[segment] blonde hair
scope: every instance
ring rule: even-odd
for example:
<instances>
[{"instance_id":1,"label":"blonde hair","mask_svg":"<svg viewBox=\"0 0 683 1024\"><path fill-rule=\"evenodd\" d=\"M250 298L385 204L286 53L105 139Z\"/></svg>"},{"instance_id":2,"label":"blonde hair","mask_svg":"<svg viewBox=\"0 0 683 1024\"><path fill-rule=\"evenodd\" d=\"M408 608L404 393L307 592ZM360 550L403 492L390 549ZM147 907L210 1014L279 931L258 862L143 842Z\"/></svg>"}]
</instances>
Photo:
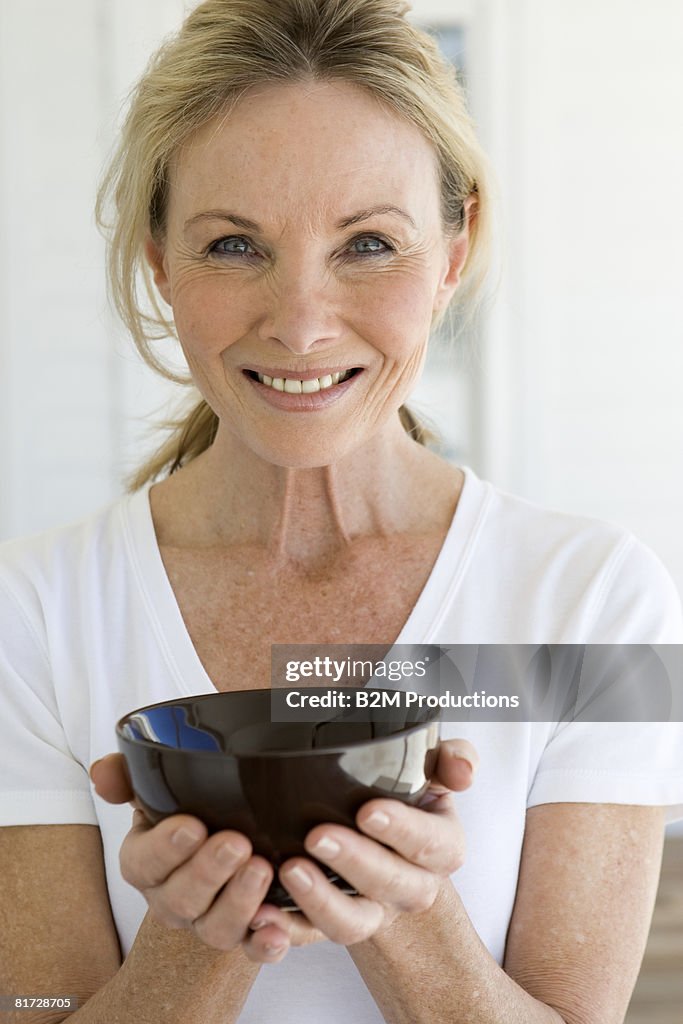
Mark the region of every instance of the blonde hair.
<instances>
[{"instance_id":1,"label":"blonde hair","mask_svg":"<svg viewBox=\"0 0 683 1024\"><path fill-rule=\"evenodd\" d=\"M117 149L102 182L97 199L97 220L108 239L108 273L111 298L146 364L170 380L187 385L191 381L167 368L154 352L150 342L175 334L173 324L163 313L143 250L147 238L163 241L170 161L195 131L256 84L314 79L347 81L365 89L416 126L433 145L438 157L443 222L447 231L457 233L464 227L466 198L477 194L477 214L470 227L470 247L457 294L458 305L465 308L478 292L486 272L488 257L489 207L484 161L455 71L431 37L406 20L408 5L398 0L206 0L190 13L178 33L160 48L135 89ZM173 431L156 453L127 481L132 490L201 454L214 440L219 419L207 403L194 392L191 412L165 424ZM424 432L405 405L399 410L404 428L422 442ZM107 208L113 204L112 224L107 223ZM146 309L138 292L142 283Z\"/></svg>"}]
</instances>

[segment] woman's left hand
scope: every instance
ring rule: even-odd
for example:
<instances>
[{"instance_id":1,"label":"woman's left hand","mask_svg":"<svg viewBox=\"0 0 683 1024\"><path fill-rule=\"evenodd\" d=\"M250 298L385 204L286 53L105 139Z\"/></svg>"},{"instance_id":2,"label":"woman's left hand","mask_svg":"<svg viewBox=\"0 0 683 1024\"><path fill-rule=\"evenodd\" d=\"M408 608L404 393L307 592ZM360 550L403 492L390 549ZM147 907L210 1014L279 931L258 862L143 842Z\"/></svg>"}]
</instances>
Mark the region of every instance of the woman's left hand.
<instances>
[{"instance_id":1,"label":"woman's left hand","mask_svg":"<svg viewBox=\"0 0 683 1024\"><path fill-rule=\"evenodd\" d=\"M375 799L363 805L355 820L360 833L344 826L325 824L315 827L304 840L307 852L341 876L357 890L359 896L347 896L331 883L314 861L301 857L291 858L280 868L279 879L301 909L301 913L286 912L268 904L262 905L251 924L253 935L242 944L246 954L261 961L261 951L285 930L291 945L302 945L326 939L345 945L361 942L389 926L399 914L428 911L451 874L463 865L465 847L463 833L450 793L469 788L479 760L475 750L467 740L442 741L435 774L419 808L391 799Z\"/></svg>"}]
</instances>

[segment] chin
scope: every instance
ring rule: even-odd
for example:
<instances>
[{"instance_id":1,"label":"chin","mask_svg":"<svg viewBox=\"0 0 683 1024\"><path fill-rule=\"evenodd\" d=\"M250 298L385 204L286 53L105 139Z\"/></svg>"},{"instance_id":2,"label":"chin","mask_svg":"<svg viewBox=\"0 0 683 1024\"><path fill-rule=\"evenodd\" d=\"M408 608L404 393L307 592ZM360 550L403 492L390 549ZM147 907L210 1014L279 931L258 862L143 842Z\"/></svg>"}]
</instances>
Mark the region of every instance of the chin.
<instances>
[{"instance_id":1,"label":"chin","mask_svg":"<svg viewBox=\"0 0 683 1024\"><path fill-rule=\"evenodd\" d=\"M334 443L326 443L324 439L313 441L309 438L286 439L282 438L279 443L275 442L255 444L252 438L249 446L254 454L269 464L292 469L313 469L325 467L335 463L351 453L359 445L345 444L336 437Z\"/></svg>"}]
</instances>

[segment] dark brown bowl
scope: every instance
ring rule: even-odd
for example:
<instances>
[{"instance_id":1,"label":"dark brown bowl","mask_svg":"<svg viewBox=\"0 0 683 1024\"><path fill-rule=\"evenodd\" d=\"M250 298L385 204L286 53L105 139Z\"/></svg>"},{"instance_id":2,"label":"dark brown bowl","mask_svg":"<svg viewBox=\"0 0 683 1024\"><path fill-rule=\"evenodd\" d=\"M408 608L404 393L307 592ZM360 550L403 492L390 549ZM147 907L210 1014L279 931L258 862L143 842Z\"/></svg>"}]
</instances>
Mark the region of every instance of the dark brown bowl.
<instances>
[{"instance_id":1,"label":"dark brown bowl","mask_svg":"<svg viewBox=\"0 0 683 1024\"><path fill-rule=\"evenodd\" d=\"M121 718L116 727L119 748L125 757L134 792L152 823L181 812L200 818L211 832L232 828L249 837L255 851L277 867L290 857L305 854L303 840L315 825L329 821L355 828L356 811L368 800L383 796L415 805L423 795L435 767L439 737L438 710L365 709L350 713L321 712L317 722L271 722L271 690L260 689L192 696L138 709ZM266 901L288 908L296 906L275 877ZM342 879L323 868L333 881L347 892L355 891ZM306 688L308 694L329 692Z\"/></svg>"}]
</instances>

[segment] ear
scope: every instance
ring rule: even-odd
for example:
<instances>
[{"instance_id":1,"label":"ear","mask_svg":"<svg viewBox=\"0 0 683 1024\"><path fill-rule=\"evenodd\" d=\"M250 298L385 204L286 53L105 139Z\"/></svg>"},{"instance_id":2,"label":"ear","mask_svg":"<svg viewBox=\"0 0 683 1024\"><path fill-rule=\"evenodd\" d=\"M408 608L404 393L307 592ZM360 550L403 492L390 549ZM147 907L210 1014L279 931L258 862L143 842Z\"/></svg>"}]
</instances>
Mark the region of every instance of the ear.
<instances>
[{"instance_id":1,"label":"ear","mask_svg":"<svg viewBox=\"0 0 683 1024\"><path fill-rule=\"evenodd\" d=\"M457 235L451 238L448 242L444 270L435 296L434 311L435 316L442 312L447 306L459 284L461 273L466 261L469 250L471 229L476 221L477 213L477 196L472 193L464 202L464 225Z\"/></svg>"},{"instance_id":2,"label":"ear","mask_svg":"<svg viewBox=\"0 0 683 1024\"><path fill-rule=\"evenodd\" d=\"M145 256L152 271L154 282L163 300L170 306L172 306L170 284L166 267L165 256L162 248L149 236L144 245Z\"/></svg>"}]
</instances>

